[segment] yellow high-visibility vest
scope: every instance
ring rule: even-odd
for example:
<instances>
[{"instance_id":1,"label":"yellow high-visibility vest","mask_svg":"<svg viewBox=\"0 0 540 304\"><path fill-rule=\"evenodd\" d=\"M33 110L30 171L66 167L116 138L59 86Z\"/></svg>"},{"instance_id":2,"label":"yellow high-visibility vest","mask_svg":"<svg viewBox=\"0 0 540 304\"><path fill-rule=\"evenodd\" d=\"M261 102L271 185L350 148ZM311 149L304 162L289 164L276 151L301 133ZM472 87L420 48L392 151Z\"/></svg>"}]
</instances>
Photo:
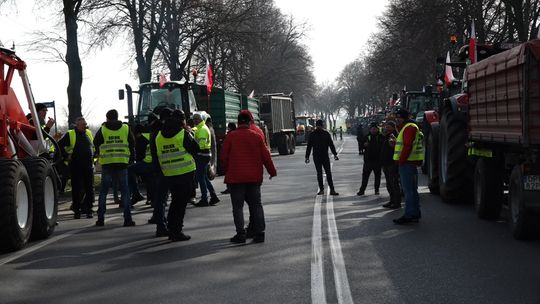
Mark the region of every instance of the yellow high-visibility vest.
<instances>
[{"instance_id":1,"label":"yellow high-visibility vest","mask_svg":"<svg viewBox=\"0 0 540 304\"><path fill-rule=\"evenodd\" d=\"M416 136L414 141L412 150L407 159L409 161L420 161L424 160L424 148L422 143L423 135L415 123L407 123L400 131L396 141L396 144L394 149L394 153L393 160L399 160L401 153L403 149L403 137L404 131L407 127L412 126L416 129Z\"/></svg>"},{"instance_id":2,"label":"yellow high-visibility vest","mask_svg":"<svg viewBox=\"0 0 540 304\"><path fill-rule=\"evenodd\" d=\"M165 138L160 131L156 137L156 145L158 161L164 176L176 176L185 174L196 170L196 165L193 157L185 149L183 145L185 130L182 130L172 138Z\"/></svg>"},{"instance_id":3,"label":"yellow high-visibility vest","mask_svg":"<svg viewBox=\"0 0 540 304\"><path fill-rule=\"evenodd\" d=\"M148 163L152 163L152 158L150 146L150 134L148 133L142 133L142 136L148 140L148 143L146 147L145 156L143 160L143 162Z\"/></svg>"},{"instance_id":4,"label":"yellow high-visibility vest","mask_svg":"<svg viewBox=\"0 0 540 304\"><path fill-rule=\"evenodd\" d=\"M104 143L100 146L99 161L102 165L119 163L120 164L128 164L129 162L130 154L128 138L129 136L129 128L126 124L122 124L121 128L117 130L110 130L104 125L100 128L104 139Z\"/></svg>"},{"instance_id":5,"label":"yellow high-visibility vest","mask_svg":"<svg viewBox=\"0 0 540 304\"><path fill-rule=\"evenodd\" d=\"M72 129L73 130L69 130L67 134L68 134L70 142L70 145L65 147L65 149L68 154L72 154L76 143L76 130ZM88 129L85 130L85 131L88 138L90 142L92 149L92 150L94 153L93 136L90 130Z\"/></svg>"},{"instance_id":6,"label":"yellow high-visibility vest","mask_svg":"<svg viewBox=\"0 0 540 304\"><path fill-rule=\"evenodd\" d=\"M194 129L195 140L197 141L201 150L209 150L211 147L211 134L209 129L206 125L204 121L203 121L197 125Z\"/></svg>"}]
</instances>

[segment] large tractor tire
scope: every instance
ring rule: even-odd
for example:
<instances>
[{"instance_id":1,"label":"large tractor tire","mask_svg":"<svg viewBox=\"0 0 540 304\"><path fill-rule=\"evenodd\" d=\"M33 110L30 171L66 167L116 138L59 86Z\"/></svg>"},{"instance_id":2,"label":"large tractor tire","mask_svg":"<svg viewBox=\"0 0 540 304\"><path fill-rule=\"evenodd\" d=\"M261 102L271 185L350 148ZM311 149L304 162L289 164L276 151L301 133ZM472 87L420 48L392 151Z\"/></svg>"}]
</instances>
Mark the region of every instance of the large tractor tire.
<instances>
[{"instance_id":1,"label":"large tractor tire","mask_svg":"<svg viewBox=\"0 0 540 304\"><path fill-rule=\"evenodd\" d=\"M289 134L289 154L294 154L296 149L296 140L294 134Z\"/></svg>"},{"instance_id":2,"label":"large tractor tire","mask_svg":"<svg viewBox=\"0 0 540 304\"><path fill-rule=\"evenodd\" d=\"M289 145L288 136L284 133L279 133L275 135L276 137L276 141L279 155L287 155L289 154L289 150L288 143Z\"/></svg>"},{"instance_id":3,"label":"large tractor tire","mask_svg":"<svg viewBox=\"0 0 540 304\"><path fill-rule=\"evenodd\" d=\"M538 192L524 191L523 186L523 174L520 165L516 165L513 169L510 177L509 192L509 222L512 233L515 239L522 240L528 240L537 236L538 228L538 224L537 222L539 218L537 214L530 210L527 210L526 206L528 200L539 200L537 193Z\"/></svg>"},{"instance_id":4,"label":"large tractor tire","mask_svg":"<svg viewBox=\"0 0 540 304\"><path fill-rule=\"evenodd\" d=\"M33 203L33 218L32 231L31 235L32 239L41 239L49 237L54 231L56 225L58 210L58 187L56 174L51 164L46 159L39 157L33 157L21 160L29 175L31 183Z\"/></svg>"},{"instance_id":5,"label":"large tractor tire","mask_svg":"<svg viewBox=\"0 0 540 304\"><path fill-rule=\"evenodd\" d=\"M484 219L495 219L499 217L504 198L504 183L501 170L503 170L502 166L498 166L494 160L480 157L476 163L474 175L474 205L478 217Z\"/></svg>"},{"instance_id":6,"label":"large tractor tire","mask_svg":"<svg viewBox=\"0 0 540 304\"><path fill-rule=\"evenodd\" d=\"M32 192L30 180L27 171L22 163L18 160L2 159L0 162L0 192L2 196L0 206L0 251L12 251L20 249L25 246L30 236L32 228L32 217L33 213L32 202Z\"/></svg>"},{"instance_id":7,"label":"large tractor tire","mask_svg":"<svg viewBox=\"0 0 540 304\"><path fill-rule=\"evenodd\" d=\"M458 118L452 110L446 109L443 113L440 124L439 137L439 188L441 197L446 203L470 202L472 198L473 182L473 168L467 158L467 125L465 120Z\"/></svg>"},{"instance_id":8,"label":"large tractor tire","mask_svg":"<svg viewBox=\"0 0 540 304\"><path fill-rule=\"evenodd\" d=\"M432 125L432 126L427 139L426 150L430 152L426 153L428 157L425 161L427 162L428 176L428 186L430 193L435 195L439 195L439 132L439 125L437 124Z\"/></svg>"}]
</instances>

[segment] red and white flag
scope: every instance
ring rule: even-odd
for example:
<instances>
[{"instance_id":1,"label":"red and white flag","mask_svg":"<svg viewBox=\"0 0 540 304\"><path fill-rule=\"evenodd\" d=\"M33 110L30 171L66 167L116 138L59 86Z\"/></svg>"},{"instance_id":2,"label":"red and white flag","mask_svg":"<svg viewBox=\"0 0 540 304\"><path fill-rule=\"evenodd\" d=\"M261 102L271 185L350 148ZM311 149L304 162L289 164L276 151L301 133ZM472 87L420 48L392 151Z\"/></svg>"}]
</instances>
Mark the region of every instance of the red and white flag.
<instances>
[{"instance_id":1,"label":"red and white flag","mask_svg":"<svg viewBox=\"0 0 540 304\"><path fill-rule=\"evenodd\" d=\"M445 72L444 79L447 86L450 86L455 79L455 78L453 74L452 68L449 64L451 63L450 57L450 53L448 51L447 53L445 69Z\"/></svg>"},{"instance_id":2,"label":"red and white flag","mask_svg":"<svg viewBox=\"0 0 540 304\"><path fill-rule=\"evenodd\" d=\"M164 88L163 87L167 81L166 77L164 73L165 72L161 72L159 76L159 84L160 88Z\"/></svg>"},{"instance_id":3,"label":"red and white flag","mask_svg":"<svg viewBox=\"0 0 540 304\"><path fill-rule=\"evenodd\" d=\"M471 27L470 37L469 42L469 58L471 63L476 63L477 61L476 39L475 26L474 21L473 20Z\"/></svg>"},{"instance_id":4,"label":"red and white flag","mask_svg":"<svg viewBox=\"0 0 540 304\"><path fill-rule=\"evenodd\" d=\"M206 69L205 80L205 84L207 87L207 91L208 95L210 95L212 90L213 84L213 73L212 68L210 64L208 58L206 61Z\"/></svg>"},{"instance_id":5,"label":"red and white flag","mask_svg":"<svg viewBox=\"0 0 540 304\"><path fill-rule=\"evenodd\" d=\"M253 89L252 91L249 95L248 97L250 98L254 98L255 94L254 96L255 92Z\"/></svg>"}]
</instances>

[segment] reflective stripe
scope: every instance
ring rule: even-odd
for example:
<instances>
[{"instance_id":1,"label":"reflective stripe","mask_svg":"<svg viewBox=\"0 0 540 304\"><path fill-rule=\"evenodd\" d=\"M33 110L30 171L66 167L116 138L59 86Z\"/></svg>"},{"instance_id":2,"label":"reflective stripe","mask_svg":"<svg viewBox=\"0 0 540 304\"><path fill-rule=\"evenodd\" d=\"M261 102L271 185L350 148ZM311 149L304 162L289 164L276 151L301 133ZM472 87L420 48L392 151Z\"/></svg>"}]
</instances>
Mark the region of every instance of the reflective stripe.
<instances>
[{"instance_id":1,"label":"reflective stripe","mask_svg":"<svg viewBox=\"0 0 540 304\"><path fill-rule=\"evenodd\" d=\"M197 155L202 156L209 156L209 158L212 154L210 152L208 153L197 153Z\"/></svg>"},{"instance_id":2,"label":"reflective stripe","mask_svg":"<svg viewBox=\"0 0 540 304\"><path fill-rule=\"evenodd\" d=\"M163 170L174 170L184 168L195 164L194 160L190 160L184 163L172 164L166 164L161 166Z\"/></svg>"},{"instance_id":3,"label":"reflective stripe","mask_svg":"<svg viewBox=\"0 0 540 304\"><path fill-rule=\"evenodd\" d=\"M129 148L129 144L125 144L121 143L123 144L102 144L101 147L103 149L112 149L117 148L121 149L125 148Z\"/></svg>"},{"instance_id":4,"label":"reflective stripe","mask_svg":"<svg viewBox=\"0 0 540 304\"><path fill-rule=\"evenodd\" d=\"M160 158L161 160L177 158L180 158L189 153L182 151L183 152L178 151L180 152L176 152L170 153L162 154Z\"/></svg>"}]
</instances>

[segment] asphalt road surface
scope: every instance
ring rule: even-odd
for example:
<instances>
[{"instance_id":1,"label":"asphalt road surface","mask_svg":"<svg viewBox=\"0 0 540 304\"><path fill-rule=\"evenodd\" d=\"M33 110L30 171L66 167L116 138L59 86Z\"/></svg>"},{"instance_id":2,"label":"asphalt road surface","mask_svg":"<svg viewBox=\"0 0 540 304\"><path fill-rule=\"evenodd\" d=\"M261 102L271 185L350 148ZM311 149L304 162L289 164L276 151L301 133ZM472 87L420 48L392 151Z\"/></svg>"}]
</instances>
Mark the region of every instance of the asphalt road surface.
<instances>
[{"instance_id":1,"label":"asphalt road surface","mask_svg":"<svg viewBox=\"0 0 540 304\"><path fill-rule=\"evenodd\" d=\"M229 240L235 233L229 196L220 195L221 203L213 207L200 208L188 207L184 231L193 237L190 241L170 243L166 238L154 238L154 225L146 224L152 210L140 202L133 211L137 227L122 227L121 211L111 202L104 227L94 227L95 218L74 220L67 204L62 205L57 230L51 238L41 242L32 242L25 250L0 255L0 303L327 303L540 303L540 241L522 242L513 239L504 220L484 221L477 219L471 205L447 205L428 193L424 176L420 175L420 193L423 217L419 225L395 226L391 219L401 216L402 210L386 210L380 206L388 200L383 180L380 196L373 195L372 180L363 198L356 196L360 182L362 159L357 152L355 138L346 136L344 141L336 141L341 159L332 163L338 197L318 196L314 165L304 163L305 147L298 147L295 155L274 157L279 176L269 181L267 174L262 190L267 226L265 244L232 245ZM224 190L223 179L218 177L213 183L217 190Z\"/></svg>"}]
</instances>

